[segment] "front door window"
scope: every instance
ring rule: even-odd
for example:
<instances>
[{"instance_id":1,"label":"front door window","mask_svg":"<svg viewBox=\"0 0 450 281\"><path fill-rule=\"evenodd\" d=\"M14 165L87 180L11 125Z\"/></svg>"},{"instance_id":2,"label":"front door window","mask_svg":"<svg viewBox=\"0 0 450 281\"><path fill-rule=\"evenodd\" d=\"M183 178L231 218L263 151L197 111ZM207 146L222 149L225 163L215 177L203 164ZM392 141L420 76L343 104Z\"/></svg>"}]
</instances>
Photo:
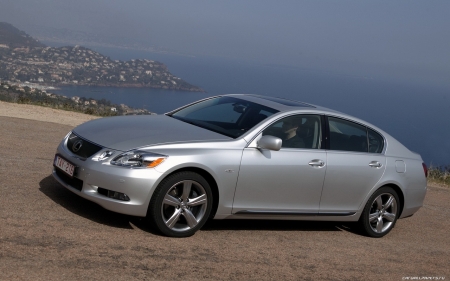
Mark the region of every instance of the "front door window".
<instances>
[{"instance_id":1,"label":"front door window","mask_svg":"<svg viewBox=\"0 0 450 281\"><path fill-rule=\"evenodd\" d=\"M317 115L294 115L282 119L276 122L263 131L263 135L270 135L278 137L282 140L282 148L320 149L321 145L322 133L320 123L321 125L321 118Z\"/></svg>"}]
</instances>

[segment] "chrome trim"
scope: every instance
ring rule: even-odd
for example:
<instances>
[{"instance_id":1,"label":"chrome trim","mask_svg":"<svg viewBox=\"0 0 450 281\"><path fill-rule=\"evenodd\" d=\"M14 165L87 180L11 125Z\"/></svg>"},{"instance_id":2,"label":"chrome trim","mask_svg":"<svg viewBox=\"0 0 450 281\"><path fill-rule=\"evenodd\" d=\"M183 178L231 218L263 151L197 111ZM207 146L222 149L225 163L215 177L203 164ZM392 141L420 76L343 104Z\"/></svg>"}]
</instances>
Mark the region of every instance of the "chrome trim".
<instances>
[{"instance_id":1,"label":"chrome trim","mask_svg":"<svg viewBox=\"0 0 450 281\"><path fill-rule=\"evenodd\" d=\"M318 216L352 216L356 214L356 212L320 212L319 211Z\"/></svg>"},{"instance_id":2,"label":"chrome trim","mask_svg":"<svg viewBox=\"0 0 450 281\"><path fill-rule=\"evenodd\" d=\"M72 146L72 150L75 152L78 152L81 148L83 144L83 140L79 139L81 140L76 141Z\"/></svg>"},{"instance_id":3,"label":"chrome trim","mask_svg":"<svg viewBox=\"0 0 450 281\"><path fill-rule=\"evenodd\" d=\"M307 164L314 167L322 167L326 164L325 163L323 160L317 159L313 159L315 160L312 160Z\"/></svg>"},{"instance_id":4,"label":"chrome trim","mask_svg":"<svg viewBox=\"0 0 450 281\"><path fill-rule=\"evenodd\" d=\"M243 210L235 213L235 215L277 215L284 216L282 215L295 216L351 216L357 213L355 212L303 212L295 212L273 211L259 211Z\"/></svg>"}]
</instances>

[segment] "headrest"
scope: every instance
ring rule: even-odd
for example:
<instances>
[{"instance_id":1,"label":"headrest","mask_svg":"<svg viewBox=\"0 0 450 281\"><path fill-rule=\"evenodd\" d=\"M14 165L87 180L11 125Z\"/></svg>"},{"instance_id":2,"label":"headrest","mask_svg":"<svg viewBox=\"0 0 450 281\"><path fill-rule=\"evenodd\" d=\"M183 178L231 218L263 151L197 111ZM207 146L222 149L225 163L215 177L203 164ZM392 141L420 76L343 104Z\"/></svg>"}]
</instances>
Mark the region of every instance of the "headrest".
<instances>
[{"instance_id":1,"label":"headrest","mask_svg":"<svg viewBox=\"0 0 450 281\"><path fill-rule=\"evenodd\" d=\"M300 125L297 130L296 133L299 137L305 137L312 136L317 125L318 121L316 120L310 120L312 119L308 120L303 124Z\"/></svg>"}]
</instances>

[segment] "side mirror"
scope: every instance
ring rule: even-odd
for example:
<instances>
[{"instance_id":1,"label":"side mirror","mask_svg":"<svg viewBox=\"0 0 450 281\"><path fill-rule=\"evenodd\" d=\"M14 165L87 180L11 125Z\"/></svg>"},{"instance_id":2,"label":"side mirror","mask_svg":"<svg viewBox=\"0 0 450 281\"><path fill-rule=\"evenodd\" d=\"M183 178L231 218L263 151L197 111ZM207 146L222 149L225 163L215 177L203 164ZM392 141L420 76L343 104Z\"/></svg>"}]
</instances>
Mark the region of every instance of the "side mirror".
<instances>
[{"instance_id":1,"label":"side mirror","mask_svg":"<svg viewBox=\"0 0 450 281\"><path fill-rule=\"evenodd\" d=\"M257 142L257 148L278 151L280 150L282 144L282 140L279 138L274 136L266 135L264 136L262 136Z\"/></svg>"}]
</instances>

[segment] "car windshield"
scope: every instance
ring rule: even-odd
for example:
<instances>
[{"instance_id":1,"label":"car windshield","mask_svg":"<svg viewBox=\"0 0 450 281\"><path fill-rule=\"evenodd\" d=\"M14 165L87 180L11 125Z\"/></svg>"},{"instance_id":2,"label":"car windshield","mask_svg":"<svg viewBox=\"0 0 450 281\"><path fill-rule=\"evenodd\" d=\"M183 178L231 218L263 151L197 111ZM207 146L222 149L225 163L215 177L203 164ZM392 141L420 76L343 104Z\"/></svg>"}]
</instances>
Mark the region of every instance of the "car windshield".
<instances>
[{"instance_id":1,"label":"car windshield","mask_svg":"<svg viewBox=\"0 0 450 281\"><path fill-rule=\"evenodd\" d=\"M174 118L233 138L239 137L257 124L271 115L278 112L278 110L255 103L232 97L217 97L193 104L169 115Z\"/></svg>"}]
</instances>

